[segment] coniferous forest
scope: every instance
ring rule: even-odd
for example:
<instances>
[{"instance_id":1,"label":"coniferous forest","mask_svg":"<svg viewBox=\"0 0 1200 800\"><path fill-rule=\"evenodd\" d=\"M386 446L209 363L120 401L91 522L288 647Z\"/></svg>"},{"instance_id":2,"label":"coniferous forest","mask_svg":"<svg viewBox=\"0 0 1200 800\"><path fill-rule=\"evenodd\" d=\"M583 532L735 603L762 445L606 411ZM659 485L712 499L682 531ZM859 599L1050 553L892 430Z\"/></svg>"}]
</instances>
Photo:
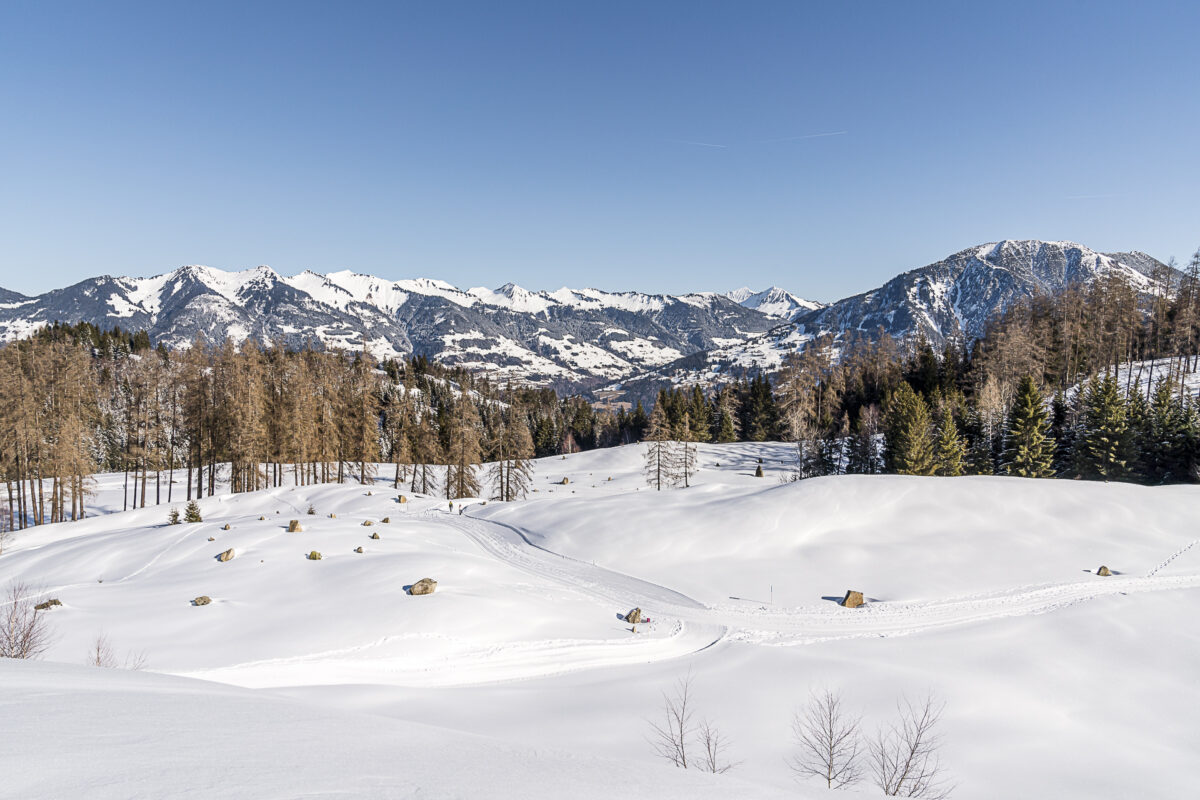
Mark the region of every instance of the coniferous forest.
<instances>
[{"instance_id":1,"label":"coniferous forest","mask_svg":"<svg viewBox=\"0 0 1200 800\"><path fill-rule=\"evenodd\" d=\"M124 473L127 508L213 495L220 480L237 493L280 485L370 479L379 461L387 464L394 487L447 496L519 499L529 490L530 458L648 440L660 452L655 486L686 484L695 467L694 442L794 441L793 479L836 474L1007 475L1167 483L1195 481L1200 460L1200 405L1187 379L1198 369L1200 327L1197 262L1169 293L1147 296L1115 277L1013 305L969 346L952 338L936 350L925 340L897 341L884 335L818 340L788 357L776 375L755 374L714 387L663 388L653 409L599 410L580 396L559 397L553 390L489 383L486 379L416 358L378 363L365 353L287 349L278 344L197 342L181 352L154 346L145 332L102 331L90 325L52 325L0 349L0 464L5 480L3 524L17 528L85 516L92 473Z\"/></svg>"}]
</instances>

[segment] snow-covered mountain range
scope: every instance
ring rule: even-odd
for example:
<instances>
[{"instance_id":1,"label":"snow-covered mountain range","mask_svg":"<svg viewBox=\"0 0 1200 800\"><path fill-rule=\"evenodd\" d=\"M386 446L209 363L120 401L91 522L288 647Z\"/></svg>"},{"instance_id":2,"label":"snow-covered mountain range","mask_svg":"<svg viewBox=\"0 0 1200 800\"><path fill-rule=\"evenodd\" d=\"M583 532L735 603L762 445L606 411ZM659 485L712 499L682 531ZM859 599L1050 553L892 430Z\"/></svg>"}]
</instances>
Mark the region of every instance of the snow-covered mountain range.
<instances>
[{"instance_id":1,"label":"snow-covered mountain range","mask_svg":"<svg viewBox=\"0 0 1200 800\"><path fill-rule=\"evenodd\" d=\"M495 289L461 289L433 279L390 280L344 271L324 275L309 271L287 278L264 266L234 273L203 266L187 266L150 278L100 276L32 298L0 288L0 339L8 341L53 321L147 330L155 341L182 348L202 335L211 341L252 337L299 346L367 348L380 357L419 354L486 373L495 378L582 389L637 381L700 380L710 373L775 368L783 355L820 333L885 330L896 337L921 332L935 342L953 333L978 336L988 318L1016 298L1055 290L1114 271L1147 288L1161 263L1142 253L1102 254L1068 242L1007 241L970 248L928 266L902 274L877 289L827 305L804 299L778 288L668 295L563 288L552 292L528 290L510 283Z\"/></svg>"}]
</instances>

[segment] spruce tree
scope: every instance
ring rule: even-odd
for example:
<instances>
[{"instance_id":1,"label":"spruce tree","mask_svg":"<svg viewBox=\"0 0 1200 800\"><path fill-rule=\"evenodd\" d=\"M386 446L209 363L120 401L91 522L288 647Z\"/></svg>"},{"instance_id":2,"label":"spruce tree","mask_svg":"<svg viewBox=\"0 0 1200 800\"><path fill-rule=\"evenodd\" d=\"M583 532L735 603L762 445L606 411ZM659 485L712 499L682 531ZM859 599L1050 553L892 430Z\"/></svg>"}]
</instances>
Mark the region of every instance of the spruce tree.
<instances>
[{"instance_id":1,"label":"spruce tree","mask_svg":"<svg viewBox=\"0 0 1200 800\"><path fill-rule=\"evenodd\" d=\"M936 467L932 429L928 406L907 382L901 382L893 393L885 418L885 465L889 471L900 474L919 475L933 475Z\"/></svg>"},{"instance_id":2,"label":"spruce tree","mask_svg":"<svg viewBox=\"0 0 1200 800\"><path fill-rule=\"evenodd\" d=\"M964 474L964 462L966 454L966 447L959 433L950 404L946 402L943 406L942 414L937 427L937 435L935 446L936 474L949 477L960 476Z\"/></svg>"},{"instance_id":3,"label":"spruce tree","mask_svg":"<svg viewBox=\"0 0 1200 800\"><path fill-rule=\"evenodd\" d=\"M1144 483L1151 482L1156 454L1153 447L1154 434L1149 404L1140 387L1140 381L1135 381L1132 391L1127 396L1127 413L1129 432L1129 448L1130 460L1129 478Z\"/></svg>"},{"instance_id":4,"label":"spruce tree","mask_svg":"<svg viewBox=\"0 0 1200 800\"><path fill-rule=\"evenodd\" d=\"M173 507L170 512L168 518L168 524L173 525L177 525L181 523L180 515L177 508Z\"/></svg>"},{"instance_id":5,"label":"spruce tree","mask_svg":"<svg viewBox=\"0 0 1200 800\"><path fill-rule=\"evenodd\" d=\"M1030 375L1021 379L1015 402L1008 421L1004 460L1006 474L1020 477L1039 478L1054 477L1055 442L1048 434L1048 415L1043 398Z\"/></svg>"},{"instance_id":6,"label":"spruce tree","mask_svg":"<svg viewBox=\"0 0 1200 800\"><path fill-rule=\"evenodd\" d=\"M1127 416L1127 406L1114 374L1090 381L1084 397L1083 424L1077 440L1076 459L1078 474L1083 478L1101 480L1124 480L1130 473L1130 434Z\"/></svg>"},{"instance_id":7,"label":"spruce tree","mask_svg":"<svg viewBox=\"0 0 1200 800\"><path fill-rule=\"evenodd\" d=\"M1169 378L1161 378L1156 385L1149 410L1149 432L1147 446L1147 480L1154 484L1173 483L1188 480L1187 436L1187 421L1185 408L1175 395L1173 383Z\"/></svg>"},{"instance_id":8,"label":"spruce tree","mask_svg":"<svg viewBox=\"0 0 1200 800\"><path fill-rule=\"evenodd\" d=\"M201 515L201 513L197 501L193 500L189 501L185 509L184 521L188 523L198 523L203 521Z\"/></svg>"}]
</instances>

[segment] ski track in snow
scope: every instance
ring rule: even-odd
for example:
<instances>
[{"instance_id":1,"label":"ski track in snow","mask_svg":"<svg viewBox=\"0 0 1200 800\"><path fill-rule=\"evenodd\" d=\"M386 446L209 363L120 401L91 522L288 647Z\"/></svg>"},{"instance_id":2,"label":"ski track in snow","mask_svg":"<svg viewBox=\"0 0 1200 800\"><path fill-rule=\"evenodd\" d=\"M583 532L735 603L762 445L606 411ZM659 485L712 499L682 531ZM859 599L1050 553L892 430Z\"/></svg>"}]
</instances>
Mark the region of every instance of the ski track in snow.
<instances>
[{"instance_id":1,"label":"ski track in snow","mask_svg":"<svg viewBox=\"0 0 1200 800\"><path fill-rule=\"evenodd\" d=\"M621 609L636 603L656 622L648 635L621 640L551 640L493 645L453 656L453 674L441 663L406 664L389 658L370 673L379 678L426 686L475 685L677 658L697 653L725 641L770 646L799 646L845 639L904 636L1004 618L1046 613L1105 596L1200 587L1200 575L1154 577L1157 572L1200 541L1185 546L1144 577L1113 576L1063 584L1019 586L1000 591L922 601L870 602L858 609L846 609L833 602L789 609L727 605L707 606L675 590L548 550L533 543L518 527L429 508L418 515L423 520L452 527L490 556L537 577L547 579ZM232 666L194 675L220 680L226 672L296 663L312 663L364 651L400 636L341 651ZM653 634L664 623L671 627L667 636Z\"/></svg>"},{"instance_id":2,"label":"ski track in snow","mask_svg":"<svg viewBox=\"0 0 1200 800\"><path fill-rule=\"evenodd\" d=\"M410 686L468 686L552 676L600 668L657 662L688 656L724 643L787 647L858 638L905 636L1011 617L1043 614L1099 598L1155 591L1200 588L1200 574L1159 576L1159 572L1200 543L1200 538L1180 548L1143 576L1118 575L1061 583L1020 585L1000 590L952 597L897 601L869 600L863 608L847 609L832 601L789 608L746 602L707 605L673 589L547 549L535 543L525 531L507 523L429 507L411 516L423 522L451 528L490 558L623 613L635 605L655 621L624 638L575 639L565 638L483 644L436 633L398 633L340 648L182 673L189 676L243 685L272 686L330 683L385 683ZM451 645L446 655L433 658L397 653L397 643L420 638L442 639ZM147 572L190 537L187 528L163 543L145 564L112 583L125 583ZM268 490L270 499L300 515L307 511L288 497L288 490ZM81 583L47 588L46 593L63 592Z\"/></svg>"},{"instance_id":3,"label":"ski track in snow","mask_svg":"<svg viewBox=\"0 0 1200 800\"><path fill-rule=\"evenodd\" d=\"M832 602L816 606L774 610L764 606L705 606L673 590L557 554L534 545L517 528L494 522L447 516L447 520L492 555L543 577L552 577L616 603L631 597L642 597L650 617L667 616L678 618L685 627L693 626L720 633L697 651L724 639L777 646L794 646L848 638L899 636L1007 617L1046 613L1099 597L1139 592L1200 587L1200 575L1156 578L1154 574L1197 543L1188 544L1143 578L1114 576L1073 583L1015 587L1004 591L926 601L898 602L869 602L859 609L846 609Z\"/></svg>"}]
</instances>

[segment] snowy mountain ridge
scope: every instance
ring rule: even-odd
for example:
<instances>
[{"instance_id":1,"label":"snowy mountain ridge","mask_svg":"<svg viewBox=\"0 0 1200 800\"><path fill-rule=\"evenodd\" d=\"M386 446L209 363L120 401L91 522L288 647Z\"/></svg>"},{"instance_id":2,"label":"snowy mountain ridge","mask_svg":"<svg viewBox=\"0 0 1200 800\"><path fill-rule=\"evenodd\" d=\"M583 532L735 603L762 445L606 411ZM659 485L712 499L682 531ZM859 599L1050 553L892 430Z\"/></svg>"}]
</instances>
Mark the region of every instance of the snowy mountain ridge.
<instances>
[{"instance_id":1,"label":"snowy mountain ridge","mask_svg":"<svg viewBox=\"0 0 1200 800\"><path fill-rule=\"evenodd\" d=\"M627 379L618 386L634 397L649 396L661 384L713 384L761 371L772 372L780 368L784 357L819 336L832 335L839 342L854 334L873 338L881 331L899 339L920 334L938 348L951 336L971 340L982 334L989 319L1017 300L1041 294L1054 294L1073 284L1085 284L1104 276L1119 276L1144 293L1155 289L1170 271L1165 264L1142 252L1103 254L1071 241L1006 240L967 248L940 261L899 275L879 288L787 317L787 323L741 341L729 343ZM747 290L737 290L727 295L746 304L754 302Z\"/></svg>"},{"instance_id":2,"label":"snowy mountain ridge","mask_svg":"<svg viewBox=\"0 0 1200 800\"><path fill-rule=\"evenodd\" d=\"M366 348L379 358L423 354L447 364L488 373L492 378L579 390L631 381L706 380L715 373L775 369L786 352L801 347L816 334L884 331L898 337L920 333L936 343L951 335L978 336L989 317L1017 298L1059 290L1072 283L1116 272L1146 290L1164 265L1143 253L1102 254L1073 243L1030 240L990 243L969 248L931 265L903 273L878 288L825 306L776 287L674 295L564 288L537 292L512 284L464 289L432 278L392 280L347 271L283 276L265 265L237 272L192 264L152 277L99 276L31 298L0 288L0 341L12 341L54 321L147 330L155 341L174 348L189 346L199 335L212 342L253 338L293 346Z\"/></svg>"}]
</instances>

